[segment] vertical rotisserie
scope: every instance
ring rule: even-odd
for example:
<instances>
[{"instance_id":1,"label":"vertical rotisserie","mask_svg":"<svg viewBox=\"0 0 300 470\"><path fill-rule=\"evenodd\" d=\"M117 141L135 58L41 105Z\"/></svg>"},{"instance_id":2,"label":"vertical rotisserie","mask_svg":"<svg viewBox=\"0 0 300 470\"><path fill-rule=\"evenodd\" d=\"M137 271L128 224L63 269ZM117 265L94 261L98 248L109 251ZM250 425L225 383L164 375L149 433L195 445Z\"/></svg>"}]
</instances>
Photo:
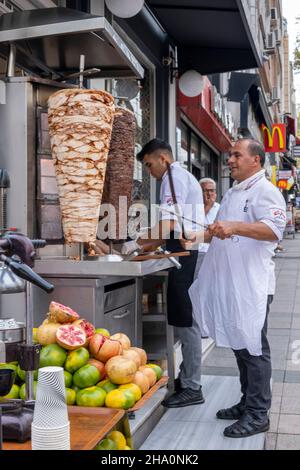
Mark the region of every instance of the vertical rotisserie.
<instances>
[{"instance_id":1,"label":"vertical rotisserie","mask_svg":"<svg viewBox=\"0 0 300 470\"><path fill-rule=\"evenodd\" d=\"M50 139L58 186L64 236L67 243L80 242L92 242L96 239L96 235L105 176L107 160L114 116L114 99L109 93L99 90L65 89L55 93L48 99L48 111Z\"/></svg>"}]
</instances>

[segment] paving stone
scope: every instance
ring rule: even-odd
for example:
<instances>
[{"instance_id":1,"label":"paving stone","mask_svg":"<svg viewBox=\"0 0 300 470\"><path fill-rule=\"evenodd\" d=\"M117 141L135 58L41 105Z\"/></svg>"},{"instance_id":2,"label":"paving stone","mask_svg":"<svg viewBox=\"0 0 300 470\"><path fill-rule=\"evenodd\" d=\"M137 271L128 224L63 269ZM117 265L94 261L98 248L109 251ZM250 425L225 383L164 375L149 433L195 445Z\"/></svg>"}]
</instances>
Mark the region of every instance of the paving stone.
<instances>
[{"instance_id":1,"label":"paving stone","mask_svg":"<svg viewBox=\"0 0 300 470\"><path fill-rule=\"evenodd\" d=\"M289 338L290 334L290 328L273 328L268 328L268 337L273 335L274 336L281 336Z\"/></svg>"},{"instance_id":2,"label":"paving stone","mask_svg":"<svg viewBox=\"0 0 300 470\"><path fill-rule=\"evenodd\" d=\"M282 395L285 397L293 397L293 396L297 397L299 396L300 398L300 384L296 383L286 383L282 384L279 385L282 385ZM278 384L274 384L273 387L276 385Z\"/></svg>"},{"instance_id":3,"label":"paving stone","mask_svg":"<svg viewBox=\"0 0 300 470\"><path fill-rule=\"evenodd\" d=\"M270 427L269 432L272 433L276 433L278 429L279 419L279 413L273 413L271 412L269 417L270 421Z\"/></svg>"},{"instance_id":4,"label":"paving stone","mask_svg":"<svg viewBox=\"0 0 300 470\"><path fill-rule=\"evenodd\" d=\"M272 388L272 394L273 396L277 395L281 396L283 394L284 386L284 385L285 384L276 382L275 384L273 381Z\"/></svg>"},{"instance_id":5,"label":"paving stone","mask_svg":"<svg viewBox=\"0 0 300 470\"><path fill-rule=\"evenodd\" d=\"M238 376L239 374L238 368L220 367L209 367L203 366L202 368L202 372L204 375L208 375L233 376Z\"/></svg>"},{"instance_id":6,"label":"paving stone","mask_svg":"<svg viewBox=\"0 0 300 470\"><path fill-rule=\"evenodd\" d=\"M289 371L299 371L300 373L300 361L287 360L286 363L286 370Z\"/></svg>"},{"instance_id":7,"label":"paving stone","mask_svg":"<svg viewBox=\"0 0 300 470\"><path fill-rule=\"evenodd\" d=\"M298 317L297 319L293 319L291 326L292 329L300 329L300 320Z\"/></svg>"},{"instance_id":8,"label":"paving stone","mask_svg":"<svg viewBox=\"0 0 300 470\"><path fill-rule=\"evenodd\" d=\"M286 371L284 377L284 382L293 383L300 383L300 372L296 371Z\"/></svg>"},{"instance_id":9,"label":"paving stone","mask_svg":"<svg viewBox=\"0 0 300 470\"><path fill-rule=\"evenodd\" d=\"M272 395L271 411L270 409L271 413L280 413L281 401L281 395L274 395L273 397Z\"/></svg>"},{"instance_id":10,"label":"paving stone","mask_svg":"<svg viewBox=\"0 0 300 470\"><path fill-rule=\"evenodd\" d=\"M299 414L300 416L300 395L298 396L289 396L283 395L282 398L281 404L280 413L285 414Z\"/></svg>"},{"instance_id":11,"label":"paving stone","mask_svg":"<svg viewBox=\"0 0 300 470\"><path fill-rule=\"evenodd\" d=\"M273 370L272 373L272 378L273 382L280 383L284 382L285 376L285 371L283 370Z\"/></svg>"},{"instance_id":12,"label":"paving stone","mask_svg":"<svg viewBox=\"0 0 300 470\"><path fill-rule=\"evenodd\" d=\"M265 445L265 450L275 450L276 448L277 439L277 435L278 434L269 432L266 434Z\"/></svg>"},{"instance_id":13,"label":"paving stone","mask_svg":"<svg viewBox=\"0 0 300 470\"><path fill-rule=\"evenodd\" d=\"M293 319L279 318L270 318L268 322L268 324L269 328L274 329L289 329L294 321L298 321Z\"/></svg>"},{"instance_id":14,"label":"paving stone","mask_svg":"<svg viewBox=\"0 0 300 470\"><path fill-rule=\"evenodd\" d=\"M286 434L278 434L276 442L276 450L299 450L300 448L300 435ZM271 443L274 442L271 437Z\"/></svg>"},{"instance_id":15,"label":"paving stone","mask_svg":"<svg viewBox=\"0 0 300 470\"><path fill-rule=\"evenodd\" d=\"M296 434L300 436L300 415L282 414L281 413L279 418L278 433L281 434L291 434L295 435Z\"/></svg>"},{"instance_id":16,"label":"paving stone","mask_svg":"<svg viewBox=\"0 0 300 470\"><path fill-rule=\"evenodd\" d=\"M275 370L284 370L286 369L286 365L288 361L284 358L272 357L272 369Z\"/></svg>"}]
</instances>

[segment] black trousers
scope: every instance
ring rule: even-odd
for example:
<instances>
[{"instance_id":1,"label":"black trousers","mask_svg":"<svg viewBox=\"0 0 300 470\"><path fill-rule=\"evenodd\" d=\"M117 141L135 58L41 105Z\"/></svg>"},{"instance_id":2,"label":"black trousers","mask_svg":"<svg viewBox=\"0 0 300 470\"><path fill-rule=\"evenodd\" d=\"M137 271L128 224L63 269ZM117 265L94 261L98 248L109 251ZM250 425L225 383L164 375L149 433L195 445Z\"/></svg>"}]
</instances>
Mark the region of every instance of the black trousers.
<instances>
[{"instance_id":1,"label":"black trousers","mask_svg":"<svg viewBox=\"0 0 300 470\"><path fill-rule=\"evenodd\" d=\"M267 414L271 406L271 390L270 383L272 371L270 349L267 337L267 324L270 305L274 297L269 295L268 297L265 322L262 332L262 356L256 356L250 355L247 349L237 350L233 350L236 358L239 370L242 395L241 401L245 406L247 411L259 418L264 418Z\"/></svg>"},{"instance_id":2,"label":"black trousers","mask_svg":"<svg viewBox=\"0 0 300 470\"><path fill-rule=\"evenodd\" d=\"M172 325L178 327L191 327L193 324L193 310L191 301L188 292L189 289L193 283L198 254L197 250L190 250L190 256L179 258L182 268L178 270L176 267L169 269L167 296L167 313L169 325ZM178 239L174 239L174 233L171 233L171 238L167 240L166 247L170 252L179 252L184 251Z\"/></svg>"}]
</instances>

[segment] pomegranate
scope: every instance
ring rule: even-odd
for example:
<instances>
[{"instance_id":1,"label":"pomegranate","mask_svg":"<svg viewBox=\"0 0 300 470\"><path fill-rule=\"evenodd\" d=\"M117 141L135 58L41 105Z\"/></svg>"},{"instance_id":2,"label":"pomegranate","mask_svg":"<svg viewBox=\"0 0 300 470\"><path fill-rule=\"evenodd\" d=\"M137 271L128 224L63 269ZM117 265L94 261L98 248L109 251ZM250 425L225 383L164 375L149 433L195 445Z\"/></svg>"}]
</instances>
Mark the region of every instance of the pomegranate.
<instances>
[{"instance_id":1,"label":"pomegranate","mask_svg":"<svg viewBox=\"0 0 300 470\"><path fill-rule=\"evenodd\" d=\"M101 362L95 359L90 359L89 358L88 363L96 367L98 370L100 374L100 380L103 380L106 376L106 372L105 365Z\"/></svg>"},{"instance_id":2,"label":"pomegranate","mask_svg":"<svg viewBox=\"0 0 300 470\"><path fill-rule=\"evenodd\" d=\"M131 346L131 342L127 335L126 335L123 333L117 333L111 336L110 335L110 339L119 341L121 344L123 349L129 349Z\"/></svg>"},{"instance_id":3,"label":"pomegranate","mask_svg":"<svg viewBox=\"0 0 300 470\"><path fill-rule=\"evenodd\" d=\"M57 329L56 334L56 342L62 347L68 350L74 350L78 348L83 346L86 342L86 336L83 330L79 327L72 325L68 324L66 325L62 325Z\"/></svg>"},{"instance_id":4,"label":"pomegranate","mask_svg":"<svg viewBox=\"0 0 300 470\"><path fill-rule=\"evenodd\" d=\"M107 375L111 382L117 384L126 384L132 382L134 378L134 374L136 373L137 369L135 362L120 355L113 357L107 361L106 366Z\"/></svg>"},{"instance_id":5,"label":"pomegranate","mask_svg":"<svg viewBox=\"0 0 300 470\"><path fill-rule=\"evenodd\" d=\"M95 333L95 328L93 324L84 319L79 319L72 323L72 324L79 327L80 328L85 332L87 340L85 346L88 347L88 344L90 339Z\"/></svg>"},{"instance_id":6,"label":"pomegranate","mask_svg":"<svg viewBox=\"0 0 300 470\"><path fill-rule=\"evenodd\" d=\"M62 304L52 301L50 304L49 308L48 319L50 322L66 323L70 323L78 319L79 319L79 315L73 310L69 307L65 306Z\"/></svg>"},{"instance_id":7,"label":"pomegranate","mask_svg":"<svg viewBox=\"0 0 300 470\"><path fill-rule=\"evenodd\" d=\"M134 350L135 351L140 355L141 363L142 367L144 365L146 365L147 361L147 355L145 351L146 350L144 350L140 348L135 347L131 347L130 350Z\"/></svg>"},{"instance_id":8,"label":"pomegranate","mask_svg":"<svg viewBox=\"0 0 300 470\"><path fill-rule=\"evenodd\" d=\"M122 348L121 344L117 341L113 340L102 335L97 333L91 337L89 343L89 349L91 356L104 363L109 359L114 356L122 354Z\"/></svg>"},{"instance_id":9,"label":"pomegranate","mask_svg":"<svg viewBox=\"0 0 300 470\"><path fill-rule=\"evenodd\" d=\"M43 346L56 343L56 333L57 329L62 325L59 323L53 323L46 321L44 321L42 325L40 325L37 329L36 336L37 342Z\"/></svg>"}]
</instances>

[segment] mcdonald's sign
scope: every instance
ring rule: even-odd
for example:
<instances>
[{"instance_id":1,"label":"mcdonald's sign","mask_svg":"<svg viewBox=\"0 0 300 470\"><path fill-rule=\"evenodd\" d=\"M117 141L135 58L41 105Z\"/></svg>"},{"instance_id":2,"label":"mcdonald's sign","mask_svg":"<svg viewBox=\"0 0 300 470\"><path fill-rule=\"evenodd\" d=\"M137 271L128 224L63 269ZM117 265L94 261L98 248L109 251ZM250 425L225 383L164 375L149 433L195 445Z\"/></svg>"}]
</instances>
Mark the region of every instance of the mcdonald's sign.
<instances>
[{"instance_id":1,"label":"mcdonald's sign","mask_svg":"<svg viewBox=\"0 0 300 470\"><path fill-rule=\"evenodd\" d=\"M264 125L262 125L262 131L265 150L267 152L286 152L286 124L274 124L272 127L272 132Z\"/></svg>"},{"instance_id":2,"label":"mcdonald's sign","mask_svg":"<svg viewBox=\"0 0 300 470\"><path fill-rule=\"evenodd\" d=\"M288 180L278 180L277 184L278 188L282 189L284 190L288 188Z\"/></svg>"}]
</instances>

